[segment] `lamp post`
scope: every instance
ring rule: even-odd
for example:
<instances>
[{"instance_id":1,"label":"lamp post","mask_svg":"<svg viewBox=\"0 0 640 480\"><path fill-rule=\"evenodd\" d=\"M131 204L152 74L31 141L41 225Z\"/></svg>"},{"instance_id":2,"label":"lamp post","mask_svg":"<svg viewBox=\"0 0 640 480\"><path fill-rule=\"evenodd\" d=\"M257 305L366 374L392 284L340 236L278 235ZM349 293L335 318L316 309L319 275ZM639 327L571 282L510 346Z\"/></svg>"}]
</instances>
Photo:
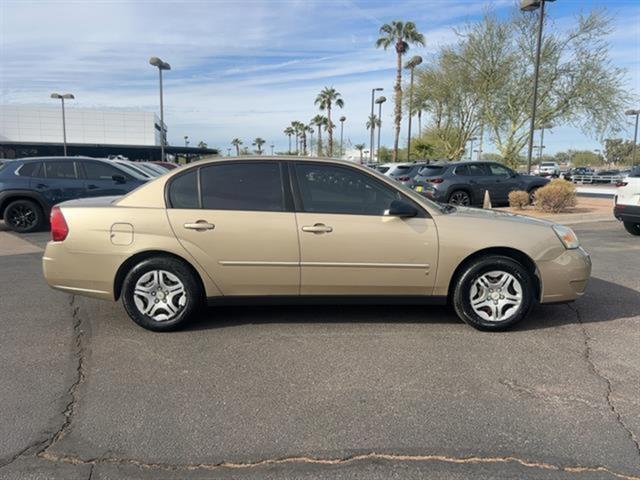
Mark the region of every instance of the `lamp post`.
<instances>
[{"instance_id":1,"label":"lamp post","mask_svg":"<svg viewBox=\"0 0 640 480\"><path fill-rule=\"evenodd\" d=\"M539 127L540 131L541 131L540 144L538 154L538 156L539 164L542 160L543 149L545 148L544 143L544 133L545 129L552 129L553 125L550 123L545 123Z\"/></svg>"},{"instance_id":2,"label":"lamp post","mask_svg":"<svg viewBox=\"0 0 640 480\"><path fill-rule=\"evenodd\" d=\"M227 148L228 155L226 156L231 156L231 148Z\"/></svg>"},{"instance_id":3,"label":"lamp post","mask_svg":"<svg viewBox=\"0 0 640 480\"><path fill-rule=\"evenodd\" d=\"M636 158L636 149L638 133L638 123L640 114L640 110L636 109L637 110L629 110L625 111L625 115L631 116L635 116L635 129L633 146L632 155L632 167L635 166Z\"/></svg>"},{"instance_id":4,"label":"lamp post","mask_svg":"<svg viewBox=\"0 0 640 480\"><path fill-rule=\"evenodd\" d=\"M185 147L187 147L189 143L188 137L189 138L186 134L184 137Z\"/></svg>"},{"instance_id":5,"label":"lamp post","mask_svg":"<svg viewBox=\"0 0 640 480\"><path fill-rule=\"evenodd\" d=\"M157 67L159 72L159 84L160 100L161 140L161 161L165 161L165 153L166 135L166 131L164 122L163 101L163 79L162 70L171 70L170 64L161 60L160 58L156 57L151 57L148 62L153 66Z\"/></svg>"},{"instance_id":6,"label":"lamp post","mask_svg":"<svg viewBox=\"0 0 640 480\"><path fill-rule=\"evenodd\" d=\"M61 99L62 115L63 137L63 152L64 156L67 156L66 126L65 109L64 103L65 99L73 99L75 98L73 94L69 93L64 94L52 93L50 97L54 99Z\"/></svg>"},{"instance_id":7,"label":"lamp post","mask_svg":"<svg viewBox=\"0 0 640 480\"><path fill-rule=\"evenodd\" d=\"M344 155L343 142L343 136L344 122L346 121L346 117L342 115L339 119L339 120L341 124L340 133L340 155L341 159Z\"/></svg>"},{"instance_id":8,"label":"lamp post","mask_svg":"<svg viewBox=\"0 0 640 480\"><path fill-rule=\"evenodd\" d=\"M371 91L371 117L369 118L373 118L374 114L374 100L375 92L378 91L383 91L384 89L380 87L376 87L378 88L373 88ZM370 149L369 153L370 161L372 164L373 160L374 136L374 128L371 128L370 137Z\"/></svg>"},{"instance_id":9,"label":"lamp post","mask_svg":"<svg viewBox=\"0 0 640 480\"><path fill-rule=\"evenodd\" d=\"M379 164L380 162L380 154L379 149L380 151L381 126L382 124L381 117L382 104L386 101L386 97L382 96L379 96L375 101L376 104L378 104L378 121L379 121L377 137L377 160Z\"/></svg>"},{"instance_id":10,"label":"lamp post","mask_svg":"<svg viewBox=\"0 0 640 480\"><path fill-rule=\"evenodd\" d=\"M270 147L271 152L271 156L275 155L274 154L274 144L271 144Z\"/></svg>"},{"instance_id":11,"label":"lamp post","mask_svg":"<svg viewBox=\"0 0 640 480\"><path fill-rule=\"evenodd\" d=\"M410 161L411 137L412 109L413 103L413 94L414 72L415 67L416 67L422 63L422 57L418 56L414 56L406 63L405 68L410 69L410 81L409 104L408 126L407 155L407 161Z\"/></svg>"},{"instance_id":12,"label":"lamp post","mask_svg":"<svg viewBox=\"0 0 640 480\"><path fill-rule=\"evenodd\" d=\"M479 138L475 137L472 137L469 139L470 143L470 147L469 160L472 161L473 157L473 147L474 141L475 141Z\"/></svg>"},{"instance_id":13,"label":"lamp post","mask_svg":"<svg viewBox=\"0 0 640 480\"><path fill-rule=\"evenodd\" d=\"M538 85L542 35L544 19L545 3L556 1L554 0L520 0L520 7L521 11L532 11L540 9L539 22L534 70L534 79L531 122L530 123L527 162L527 173L531 173L531 168L533 148L535 121L537 102Z\"/></svg>"}]
</instances>

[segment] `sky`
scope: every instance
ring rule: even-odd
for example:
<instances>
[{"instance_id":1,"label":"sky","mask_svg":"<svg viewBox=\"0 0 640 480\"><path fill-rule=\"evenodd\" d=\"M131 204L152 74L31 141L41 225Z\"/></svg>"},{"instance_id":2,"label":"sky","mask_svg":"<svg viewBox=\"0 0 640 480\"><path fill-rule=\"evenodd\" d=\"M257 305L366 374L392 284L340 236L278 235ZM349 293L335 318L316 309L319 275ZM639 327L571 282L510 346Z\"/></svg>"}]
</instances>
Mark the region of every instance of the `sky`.
<instances>
[{"instance_id":1,"label":"sky","mask_svg":"<svg viewBox=\"0 0 640 480\"><path fill-rule=\"evenodd\" d=\"M426 38L426 47L412 48L409 55L422 55L426 63L440 47L456 40L455 30L481 17L485 9L494 9L498 15L508 15L516 9L516 0L320 0L189 0L178 2L158 0L68 0L64 1L0 0L0 104L52 105L51 92L72 92L76 98L68 107L159 111L157 70L148 64L149 56L158 56L172 65L164 78L165 119L170 144L183 144L185 134L194 145L201 140L225 153L234 137L242 138L246 146L256 137L262 137L278 151L287 150L287 137L281 132L293 120L308 122L318 111L314 104L315 95L325 86L333 86L344 96L345 108L335 116L345 115L345 143L369 143L365 124L370 108L371 87L383 87L388 100L383 109L382 144L392 145L392 97L395 74L395 52L374 48L380 25L393 20L413 20ZM615 30L609 38L612 63L627 70L627 87L632 94L640 97L640 0L559 0L546 5L552 29L570 25L577 14L605 6L614 18ZM546 154L567 149L602 149L600 142L571 127L559 126L545 134ZM631 125L622 136L632 136ZM484 151L492 151L492 146L484 144Z\"/></svg>"}]
</instances>

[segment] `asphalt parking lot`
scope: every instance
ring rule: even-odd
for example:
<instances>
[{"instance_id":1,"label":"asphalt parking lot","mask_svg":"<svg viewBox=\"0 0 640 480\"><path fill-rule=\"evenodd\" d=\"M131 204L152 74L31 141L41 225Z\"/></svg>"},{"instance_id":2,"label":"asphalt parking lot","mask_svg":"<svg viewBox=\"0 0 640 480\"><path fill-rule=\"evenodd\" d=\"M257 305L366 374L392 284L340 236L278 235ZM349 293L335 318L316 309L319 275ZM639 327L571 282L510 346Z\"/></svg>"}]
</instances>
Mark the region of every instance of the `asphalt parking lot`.
<instances>
[{"instance_id":1,"label":"asphalt parking lot","mask_svg":"<svg viewBox=\"0 0 640 480\"><path fill-rule=\"evenodd\" d=\"M449 309L429 307L236 307L209 309L188 330L164 335L143 330L129 320L121 305L77 297L48 289L41 275L41 248L48 237L44 232L19 237L0 231L0 479L285 478L435 478L439 479L486 478L585 479L640 478L640 242L614 221L574 226L594 261L593 277L586 296L572 305L537 306L528 320L509 333L481 333L459 322Z\"/></svg>"}]
</instances>

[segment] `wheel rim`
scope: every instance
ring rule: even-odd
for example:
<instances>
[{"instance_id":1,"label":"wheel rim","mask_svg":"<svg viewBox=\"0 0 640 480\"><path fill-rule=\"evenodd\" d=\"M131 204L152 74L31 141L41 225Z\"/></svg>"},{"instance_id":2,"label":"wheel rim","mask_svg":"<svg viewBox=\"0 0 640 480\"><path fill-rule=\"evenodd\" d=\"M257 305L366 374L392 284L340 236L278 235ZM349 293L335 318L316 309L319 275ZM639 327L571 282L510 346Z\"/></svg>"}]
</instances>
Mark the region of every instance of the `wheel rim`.
<instances>
[{"instance_id":1,"label":"wheel rim","mask_svg":"<svg viewBox=\"0 0 640 480\"><path fill-rule=\"evenodd\" d=\"M7 220L10 225L17 229L26 229L32 227L36 221L36 213L32 208L26 205L15 205L6 213Z\"/></svg>"},{"instance_id":2,"label":"wheel rim","mask_svg":"<svg viewBox=\"0 0 640 480\"><path fill-rule=\"evenodd\" d=\"M134 302L139 312L159 322L172 320L183 310L186 304L187 297L184 285L176 275L164 270L152 270L141 276L136 283L134 291Z\"/></svg>"},{"instance_id":3,"label":"wheel rim","mask_svg":"<svg viewBox=\"0 0 640 480\"><path fill-rule=\"evenodd\" d=\"M523 301L523 295L521 283L512 274L502 271L492 271L484 274L477 278L472 285L470 293L470 301L472 308L477 315L485 321L496 322L500 322L508 320L517 312Z\"/></svg>"},{"instance_id":4,"label":"wheel rim","mask_svg":"<svg viewBox=\"0 0 640 480\"><path fill-rule=\"evenodd\" d=\"M451 196L449 203L456 205L467 206L470 204L470 200L469 195L465 192L460 192L462 191L458 192L454 192Z\"/></svg>"}]
</instances>

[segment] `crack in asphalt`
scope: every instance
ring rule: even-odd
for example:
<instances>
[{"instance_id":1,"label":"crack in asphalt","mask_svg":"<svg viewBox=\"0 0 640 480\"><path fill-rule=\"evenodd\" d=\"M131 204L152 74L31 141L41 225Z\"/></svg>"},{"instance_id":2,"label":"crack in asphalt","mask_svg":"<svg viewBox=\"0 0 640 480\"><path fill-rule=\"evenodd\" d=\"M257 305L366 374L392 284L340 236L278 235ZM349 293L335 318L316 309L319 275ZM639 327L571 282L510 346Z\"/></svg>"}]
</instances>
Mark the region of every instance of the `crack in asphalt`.
<instances>
[{"instance_id":1,"label":"crack in asphalt","mask_svg":"<svg viewBox=\"0 0 640 480\"><path fill-rule=\"evenodd\" d=\"M271 459L258 460L254 462L230 462L190 464L150 463L133 459L121 458L116 457L84 460L76 456L47 453L42 457L51 461L77 465L112 465L137 467L141 469L172 471L195 471L202 470L207 471L227 469L243 469L290 464L340 465L370 460L417 462L439 462L455 464L504 464L508 463L517 464L525 467L565 473L604 473L616 478L627 480L640 480L639 476L629 475L614 471L604 466L563 466L542 462L528 460L512 456L497 457L479 456L460 457L445 455L430 454L426 455L410 455L372 452L368 453L336 458L325 458L309 456L296 456Z\"/></svg>"},{"instance_id":2,"label":"crack in asphalt","mask_svg":"<svg viewBox=\"0 0 640 480\"><path fill-rule=\"evenodd\" d=\"M572 395L567 396L555 394L548 392L543 388L535 388L523 385L514 380L508 379L500 379L498 382L510 390L530 397L547 401L551 401L567 405L576 404L580 404L596 410L600 410L601 406L581 397Z\"/></svg>"},{"instance_id":3,"label":"crack in asphalt","mask_svg":"<svg viewBox=\"0 0 640 480\"><path fill-rule=\"evenodd\" d=\"M593 360L591 344L593 340L587 331L580 312L578 308L567 303L568 308L575 313L584 338L584 353L583 355L589 366L590 371L598 378L603 381L606 387L606 394L605 396L608 407L615 417L618 423L626 433L633 443L638 454L640 457L640 443L631 429L627 426L619 412L612 401L613 389L610 379L600 371Z\"/></svg>"}]
</instances>

